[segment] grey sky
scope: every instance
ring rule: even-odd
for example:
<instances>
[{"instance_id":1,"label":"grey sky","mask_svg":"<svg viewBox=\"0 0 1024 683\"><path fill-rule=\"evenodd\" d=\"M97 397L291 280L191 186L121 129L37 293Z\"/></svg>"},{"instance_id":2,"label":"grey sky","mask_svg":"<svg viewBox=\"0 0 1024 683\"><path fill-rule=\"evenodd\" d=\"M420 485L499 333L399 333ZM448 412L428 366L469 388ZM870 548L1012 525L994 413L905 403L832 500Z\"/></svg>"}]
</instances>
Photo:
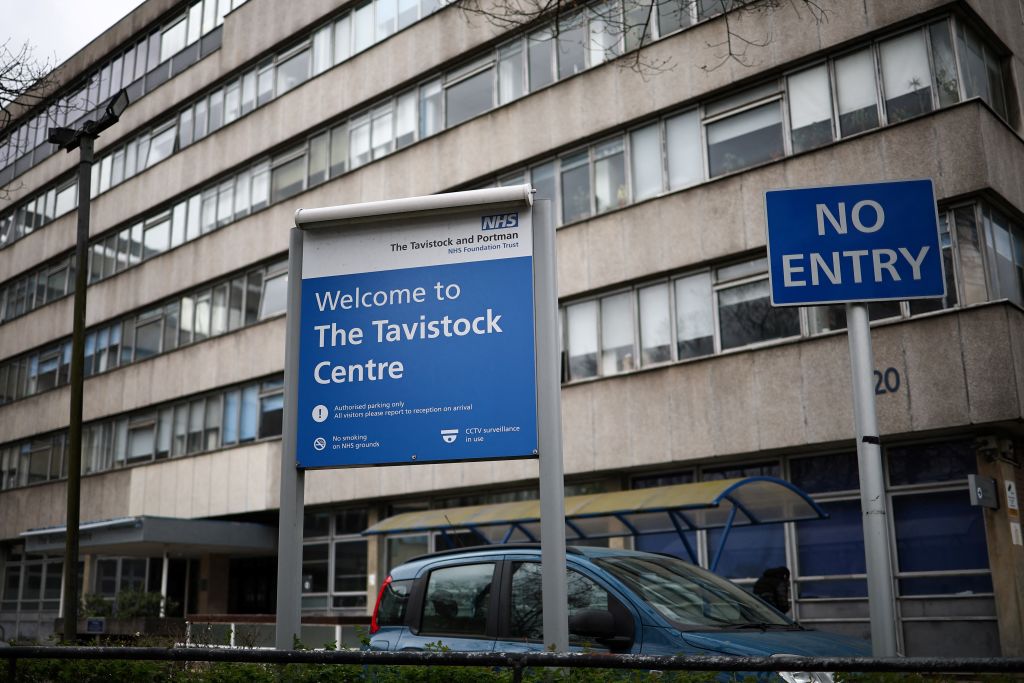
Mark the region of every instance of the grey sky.
<instances>
[{"instance_id":1,"label":"grey sky","mask_svg":"<svg viewBox=\"0 0 1024 683\"><path fill-rule=\"evenodd\" d=\"M10 40L8 48L15 52L27 41L32 45L36 60L41 63L48 62L53 66L62 63L141 3L144 0L0 0L0 15L5 19L0 25L0 43Z\"/></svg>"}]
</instances>

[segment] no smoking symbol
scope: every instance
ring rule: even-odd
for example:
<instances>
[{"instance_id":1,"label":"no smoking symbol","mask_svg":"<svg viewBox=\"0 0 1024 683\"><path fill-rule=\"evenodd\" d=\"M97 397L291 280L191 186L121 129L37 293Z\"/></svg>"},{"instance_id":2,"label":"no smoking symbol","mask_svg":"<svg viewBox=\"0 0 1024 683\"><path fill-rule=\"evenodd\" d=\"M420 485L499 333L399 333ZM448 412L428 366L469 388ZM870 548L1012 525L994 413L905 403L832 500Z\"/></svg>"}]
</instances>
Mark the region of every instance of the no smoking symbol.
<instances>
[{"instance_id":1,"label":"no smoking symbol","mask_svg":"<svg viewBox=\"0 0 1024 683\"><path fill-rule=\"evenodd\" d=\"M326 441L323 437L318 437L313 441L313 446L315 450L320 451L324 450L326 447Z\"/></svg>"}]
</instances>

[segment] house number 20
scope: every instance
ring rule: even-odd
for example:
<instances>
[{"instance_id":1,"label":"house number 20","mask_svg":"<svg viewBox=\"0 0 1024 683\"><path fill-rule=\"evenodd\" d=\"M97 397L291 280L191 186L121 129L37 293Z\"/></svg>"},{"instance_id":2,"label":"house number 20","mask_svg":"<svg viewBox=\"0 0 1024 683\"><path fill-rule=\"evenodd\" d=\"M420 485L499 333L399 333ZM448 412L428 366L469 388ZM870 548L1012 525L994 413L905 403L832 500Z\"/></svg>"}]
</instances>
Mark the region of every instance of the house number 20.
<instances>
[{"instance_id":1,"label":"house number 20","mask_svg":"<svg viewBox=\"0 0 1024 683\"><path fill-rule=\"evenodd\" d=\"M889 367L882 371L874 370L875 386L875 394L880 395L897 392L901 385L901 378L897 369L893 367Z\"/></svg>"}]
</instances>

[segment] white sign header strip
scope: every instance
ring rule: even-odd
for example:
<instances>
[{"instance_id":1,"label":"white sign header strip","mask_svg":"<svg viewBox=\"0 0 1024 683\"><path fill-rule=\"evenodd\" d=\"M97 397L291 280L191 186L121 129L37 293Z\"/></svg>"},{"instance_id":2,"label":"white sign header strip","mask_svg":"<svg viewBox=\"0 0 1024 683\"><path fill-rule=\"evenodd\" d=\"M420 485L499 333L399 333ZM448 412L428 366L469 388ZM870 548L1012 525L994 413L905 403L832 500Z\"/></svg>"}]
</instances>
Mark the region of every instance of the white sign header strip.
<instances>
[{"instance_id":1,"label":"white sign header strip","mask_svg":"<svg viewBox=\"0 0 1024 683\"><path fill-rule=\"evenodd\" d=\"M380 224L309 231L304 235L302 279L479 261L503 259L533 255L531 215L527 204L524 211L511 210L493 215L470 213L445 217L404 218L398 213L393 223L383 230Z\"/></svg>"}]
</instances>

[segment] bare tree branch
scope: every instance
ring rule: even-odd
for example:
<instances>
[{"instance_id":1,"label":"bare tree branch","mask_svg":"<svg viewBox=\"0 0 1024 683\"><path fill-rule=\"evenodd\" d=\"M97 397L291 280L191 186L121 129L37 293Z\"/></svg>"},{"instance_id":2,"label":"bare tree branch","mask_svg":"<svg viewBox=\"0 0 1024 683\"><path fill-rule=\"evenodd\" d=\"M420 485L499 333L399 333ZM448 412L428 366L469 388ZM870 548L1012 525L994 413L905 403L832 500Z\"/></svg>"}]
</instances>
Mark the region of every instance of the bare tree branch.
<instances>
[{"instance_id":1,"label":"bare tree branch","mask_svg":"<svg viewBox=\"0 0 1024 683\"><path fill-rule=\"evenodd\" d=\"M12 47L9 40L0 45L0 131L7 127L15 117L38 104L52 94L54 84L51 79L53 65L49 60L39 61L34 56L32 46L27 42L18 47Z\"/></svg>"},{"instance_id":2,"label":"bare tree branch","mask_svg":"<svg viewBox=\"0 0 1024 683\"><path fill-rule=\"evenodd\" d=\"M0 164L12 162L34 146L34 141L26 134L17 133L21 126L13 124L51 97L57 86L53 73L54 64L51 59L39 60L35 57L32 46L27 42L19 46L12 46L8 39L0 45L0 142L7 138L7 159L0 160ZM48 127L57 124L56 117L64 103L54 103L36 124ZM19 182L0 187L0 199L6 199L22 187Z\"/></svg>"},{"instance_id":3,"label":"bare tree branch","mask_svg":"<svg viewBox=\"0 0 1024 683\"><path fill-rule=\"evenodd\" d=\"M470 23L477 18L498 29L507 30L536 26L540 30L550 29L552 39L556 39L570 28L578 28L579 24L566 24L567 17L576 16L583 24L583 46L585 50L599 51L604 49L603 61L612 61L645 77L671 70L676 66L671 57L653 56L642 49L653 41L654 13L673 30L691 25L695 16L699 19L721 14L724 35L721 41L705 43L714 54L710 62L700 66L703 70L712 71L731 61L750 67L753 51L768 45L774 38L770 30L760 31L768 22L743 22L747 16L764 17L788 5L801 17L804 10L816 23L827 21L829 11L822 5L827 0L666 0L656 1L634 0L589 2L584 0L455 0L455 4Z\"/></svg>"},{"instance_id":4,"label":"bare tree branch","mask_svg":"<svg viewBox=\"0 0 1024 683\"><path fill-rule=\"evenodd\" d=\"M736 29L737 20L742 20L746 15L764 19L770 14L778 11L784 6L792 7L797 16L801 16L800 8L805 8L813 21L820 24L828 21L828 10L817 0L716 0L723 14L723 23L726 35L724 39L717 43L707 43L708 48L725 48L724 52L713 65L704 64L701 68L706 71L713 71L731 60L745 67L754 66L747 56L751 48L763 48L770 44L774 38L770 30L766 30L761 36L751 36L745 31Z\"/></svg>"}]
</instances>

